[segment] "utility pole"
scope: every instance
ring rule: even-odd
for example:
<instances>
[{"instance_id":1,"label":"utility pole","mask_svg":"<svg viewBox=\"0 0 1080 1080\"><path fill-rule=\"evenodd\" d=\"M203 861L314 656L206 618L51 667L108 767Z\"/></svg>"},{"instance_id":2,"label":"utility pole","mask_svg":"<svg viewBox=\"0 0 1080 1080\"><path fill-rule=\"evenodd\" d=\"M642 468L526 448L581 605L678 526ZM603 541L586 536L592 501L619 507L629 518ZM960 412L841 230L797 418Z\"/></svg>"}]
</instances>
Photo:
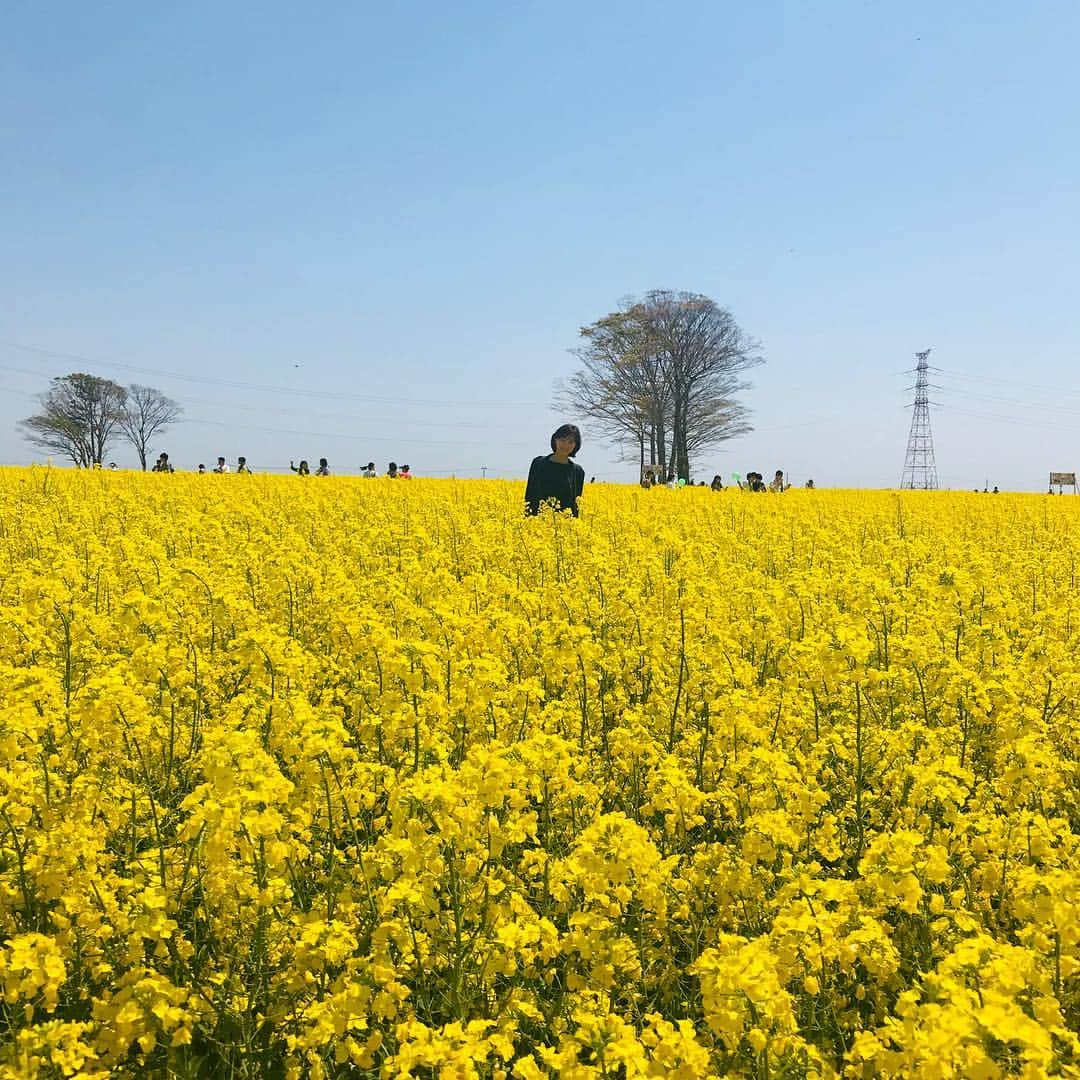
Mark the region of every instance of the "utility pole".
<instances>
[{"instance_id":1,"label":"utility pole","mask_svg":"<svg viewBox=\"0 0 1080 1080\"><path fill-rule=\"evenodd\" d=\"M917 362L915 369L916 379L914 391L913 413L900 489L938 489L938 481L930 422L928 392L931 386L928 381L928 372L941 370L927 365L931 349L915 354Z\"/></svg>"},{"instance_id":2,"label":"utility pole","mask_svg":"<svg viewBox=\"0 0 1080 1080\"><path fill-rule=\"evenodd\" d=\"M482 477L484 479L486 479L487 466L483 466L481 467Z\"/></svg>"}]
</instances>

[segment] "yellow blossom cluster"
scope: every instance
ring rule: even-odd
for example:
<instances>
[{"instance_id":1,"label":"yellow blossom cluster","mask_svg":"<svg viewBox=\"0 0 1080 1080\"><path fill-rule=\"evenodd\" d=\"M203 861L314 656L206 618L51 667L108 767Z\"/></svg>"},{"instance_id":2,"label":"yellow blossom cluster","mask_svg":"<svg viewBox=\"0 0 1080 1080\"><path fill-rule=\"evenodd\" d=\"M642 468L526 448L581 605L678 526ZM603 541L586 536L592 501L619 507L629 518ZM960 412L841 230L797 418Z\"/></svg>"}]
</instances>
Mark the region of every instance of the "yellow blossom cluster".
<instances>
[{"instance_id":1,"label":"yellow blossom cluster","mask_svg":"<svg viewBox=\"0 0 1080 1080\"><path fill-rule=\"evenodd\" d=\"M589 485L579 520L549 512L524 518L520 483L117 474L32 468L0 471L0 1078L177 1075L527 1080L656 1077L1080 1077L1080 500L1017 495L792 491L780 496Z\"/></svg>"}]
</instances>

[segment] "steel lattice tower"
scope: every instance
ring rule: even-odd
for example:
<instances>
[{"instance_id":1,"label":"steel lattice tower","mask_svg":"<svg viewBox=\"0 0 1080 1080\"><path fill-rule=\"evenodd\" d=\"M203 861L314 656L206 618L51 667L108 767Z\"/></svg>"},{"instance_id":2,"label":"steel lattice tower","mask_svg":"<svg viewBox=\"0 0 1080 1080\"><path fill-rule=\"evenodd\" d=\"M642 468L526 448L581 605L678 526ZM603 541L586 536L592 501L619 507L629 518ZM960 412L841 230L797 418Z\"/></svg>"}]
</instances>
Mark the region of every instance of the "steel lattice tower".
<instances>
[{"instance_id":1,"label":"steel lattice tower","mask_svg":"<svg viewBox=\"0 0 1080 1080\"><path fill-rule=\"evenodd\" d=\"M916 377L912 419L900 489L938 489L938 481L930 422L929 405L928 358L930 349L915 354L917 362L915 370Z\"/></svg>"}]
</instances>

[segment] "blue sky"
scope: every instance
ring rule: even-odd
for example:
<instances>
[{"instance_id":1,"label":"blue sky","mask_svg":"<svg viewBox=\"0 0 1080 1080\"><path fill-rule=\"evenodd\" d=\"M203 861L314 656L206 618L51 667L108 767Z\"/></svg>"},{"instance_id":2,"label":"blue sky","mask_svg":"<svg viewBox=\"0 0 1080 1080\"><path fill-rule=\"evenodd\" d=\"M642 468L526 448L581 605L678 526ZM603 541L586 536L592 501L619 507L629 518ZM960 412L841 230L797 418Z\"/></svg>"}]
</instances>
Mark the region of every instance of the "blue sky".
<instances>
[{"instance_id":1,"label":"blue sky","mask_svg":"<svg viewBox=\"0 0 1080 1080\"><path fill-rule=\"evenodd\" d=\"M1043 489L1048 470L1080 469L1080 139L1080 68L1075 62L1080 6L1002 3L368 4L74 4L8 0L0 47L0 462L26 463L36 456L15 429L51 376L81 370L157 386L184 404L188 419L160 442L181 468L243 453L260 469L286 469L290 458L327 456L337 471L353 471L366 460L409 462L417 474L523 476L560 417L549 410L554 380L571 372L578 328L652 287L701 291L730 309L767 358L747 396L757 430L700 461L698 476L780 468L823 485L888 486L899 482L910 417L905 370L923 347L943 372L932 421L942 485ZM615 481L636 475L584 425L586 473Z\"/></svg>"}]
</instances>

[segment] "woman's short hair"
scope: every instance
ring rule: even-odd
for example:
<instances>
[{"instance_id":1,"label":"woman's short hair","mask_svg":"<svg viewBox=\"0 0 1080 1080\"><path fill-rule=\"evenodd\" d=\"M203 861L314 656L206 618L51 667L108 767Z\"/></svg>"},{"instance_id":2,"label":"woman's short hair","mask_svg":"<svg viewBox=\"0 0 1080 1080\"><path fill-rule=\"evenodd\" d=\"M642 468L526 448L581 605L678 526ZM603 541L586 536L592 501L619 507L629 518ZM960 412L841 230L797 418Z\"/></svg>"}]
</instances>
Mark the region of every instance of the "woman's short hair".
<instances>
[{"instance_id":1,"label":"woman's short hair","mask_svg":"<svg viewBox=\"0 0 1080 1080\"><path fill-rule=\"evenodd\" d=\"M581 445L581 434L579 429L576 425L570 424L563 424L553 433L550 440L550 444L552 452L556 452L556 440L560 438L571 437L574 439L575 445L569 456L573 457L580 449Z\"/></svg>"}]
</instances>

